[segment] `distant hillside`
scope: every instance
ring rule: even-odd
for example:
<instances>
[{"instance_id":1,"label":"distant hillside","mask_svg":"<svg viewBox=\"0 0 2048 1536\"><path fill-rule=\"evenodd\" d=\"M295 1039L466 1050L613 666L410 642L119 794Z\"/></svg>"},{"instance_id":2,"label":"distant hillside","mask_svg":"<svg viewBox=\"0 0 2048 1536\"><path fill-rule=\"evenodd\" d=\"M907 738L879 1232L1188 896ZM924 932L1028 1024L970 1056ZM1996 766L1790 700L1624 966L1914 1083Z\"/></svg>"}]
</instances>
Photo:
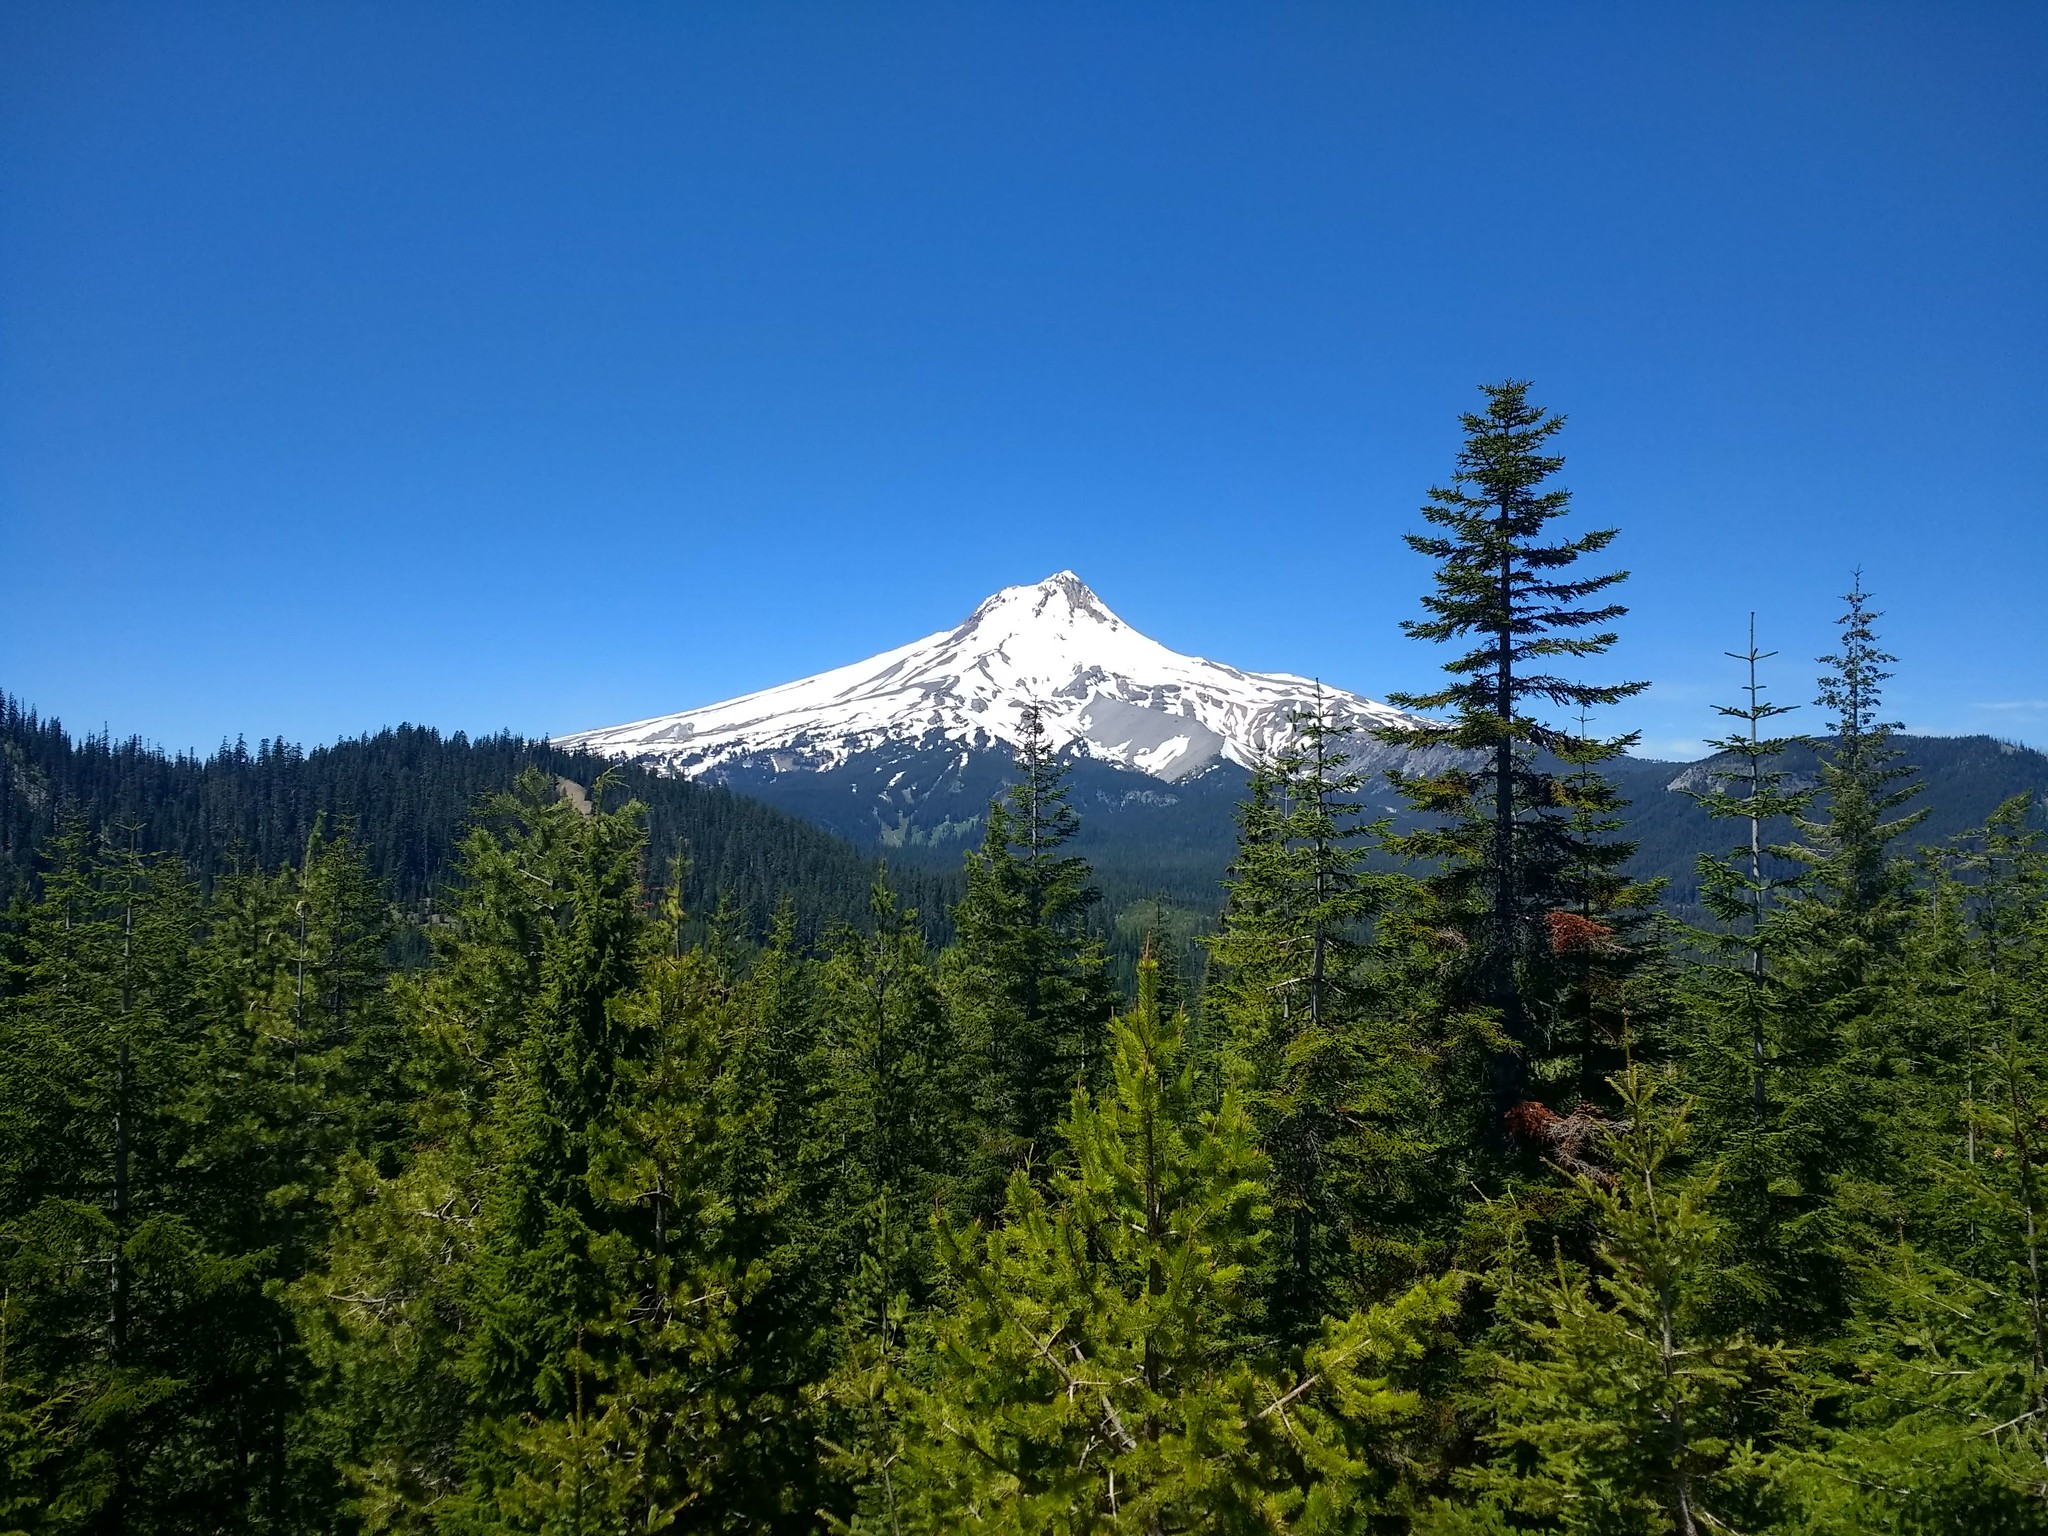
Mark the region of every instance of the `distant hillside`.
<instances>
[{"instance_id":1,"label":"distant hillside","mask_svg":"<svg viewBox=\"0 0 2048 1536\"><path fill-rule=\"evenodd\" d=\"M784 896L792 898L808 931L863 915L877 856L799 817L717 786L701 785L505 734L472 738L408 724L309 751L279 740L226 747L208 758L167 754L134 738L72 737L56 718L42 718L19 701L0 692L0 901L9 898L33 880L36 851L64 816L80 813L99 829L137 826L143 848L176 853L205 881L239 861L273 867L302 853L316 820L352 827L397 901L413 909L431 900L449 878L452 849L480 797L509 788L527 766L587 787L607 768L619 773L622 793L648 805L651 868L659 873L678 850L689 855L688 903L701 916L725 896L758 931ZM891 876L904 900L919 909L934 932L942 931L960 882L953 872L909 868Z\"/></svg>"},{"instance_id":2,"label":"distant hillside","mask_svg":"<svg viewBox=\"0 0 2048 1536\"><path fill-rule=\"evenodd\" d=\"M957 869L963 849L979 840L987 801L1010 777L1010 754L1005 749L926 749L893 745L854 754L829 769L787 774L739 763L720 771L721 782L829 828L852 842L887 850L896 860ZM1192 913L1211 914L1220 906L1220 883L1234 847L1234 815L1247 781L1246 771L1227 761L1175 783L1089 757L1076 757L1070 771L1074 802L1084 821L1076 848L1091 859L1115 913L1155 894ZM1977 825L2002 801L2026 790L2048 800L2048 755L1985 736L1896 738L1926 788L1914 805L1929 812L1912 842L1933 844ZM1701 784L1712 761L1686 764L1624 757L1606 769L1628 801L1628 834L1640 842L1634 872L1670 880L1669 903L1682 911L1697 901L1696 858L1737 840L1729 826L1716 827L1684 790ZM1410 818L1390 789L1368 796L1374 810L1405 824ZM1806 750L1787 759L1795 773L1813 774L1814 756Z\"/></svg>"},{"instance_id":3,"label":"distant hillside","mask_svg":"<svg viewBox=\"0 0 2048 1536\"><path fill-rule=\"evenodd\" d=\"M1909 846L1932 846L1981 825L1993 809L2018 793L2034 794L2037 820L2048 797L2048 754L1986 736L1941 737L1901 736L1894 739L1924 787L1910 808L1927 814L1908 840ZM1701 851L1721 852L1746 837L1725 823L1716 826L1685 790L1700 790L1722 759L1711 758L1688 764L1623 759L1611 766L1610 777L1631 802L1629 832L1640 844L1634 867L1640 873L1669 878L1668 904L1683 910L1697 902L1696 858ZM1784 764L1800 782L1814 783L1818 773L1814 750L1799 749L1787 754ZM1775 829L1780 840L1791 836L1791 828Z\"/></svg>"},{"instance_id":4,"label":"distant hillside","mask_svg":"<svg viewBox=\"0 0 2048 1536\"><path fill-rule=\"evenodd\" d=\"M653 867L687 847L692 910L707 913L723 892L757 931L785 893L795 899L808 933L862 915L876 859L889 862L892 883L938 938L961 888L961 856L979 841L988 802L1012 777L1008 750L883 746L821 771L782 775L733 765L712 785L504 734L473 739L409 725L307 751L276 740L224 748L209 758L167 755L136 740L72 736L0 693L0 899L32 878L34 851L66 812L79 811L100 827L139 824L144 847L179 853L203 880L241 859L274 866L300 852L317 817L352 825L399 902L414 908L431 899L448 877L450 852L478 798L509 786L527 765L586 786L609 767L620 773L623 791L648 805ZM1154 921L1192 932L1218 911L1246 773L1228 762L1175 783L1083 756L1072 763L1073 800L1084 821L1075 849L1090 858L1105 896L1104 931L1120 958ZM1979 824L2000 801L2027 790L2048 802L2048 754L1979 736L1898 738L1927 788L1916 803L1929 812L1913 841L1933 844ZM1630 804L1628 833L1641 843L1634 871L1670 880L1669 905L1686 912L1697 902L1696 856L1735 841L1731 827L1716 828L1686 793L1712 766L1623 758L1608 769ZM1794 771L1812 773L1811 752L1792 758ZM1377 808L1404 820L1389 792Z\"/></svg>"}]
</instances>

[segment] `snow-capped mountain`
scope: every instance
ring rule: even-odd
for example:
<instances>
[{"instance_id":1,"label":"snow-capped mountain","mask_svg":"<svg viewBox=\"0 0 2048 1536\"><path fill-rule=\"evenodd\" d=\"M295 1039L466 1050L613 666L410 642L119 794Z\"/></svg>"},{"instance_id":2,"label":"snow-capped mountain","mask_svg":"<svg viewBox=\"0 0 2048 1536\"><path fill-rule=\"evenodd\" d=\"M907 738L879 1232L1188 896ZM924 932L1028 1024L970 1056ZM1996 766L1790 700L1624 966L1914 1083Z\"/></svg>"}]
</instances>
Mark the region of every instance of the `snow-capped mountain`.
<instances>
[{"instance_id":1,"label":"snow-capped mountain","mask_svg":"<svg viewBox=\"0 0 2048 1536\"><path fill-rule=\"evenodd\" d=\"M1063 571L1033 585L1007 587L985 600L961 625L850 666L701 708L558 738L560 745L652 764L692 778L722 778L730 767L790 773L833 770L884 747L985 749L1019 742L1026 707L1036 703L1051 745L1171 783L1182 781L1224 760L1248 766L1287 738L1289 713L1314 700L1318 684L1290 674L1252 673L1171 650L1127 626L1071 571ZM1324 688L1321 695L1330 712L1364 727L1406 722L1403 712L1358 694Z\"/></svg>"}]
</instances>

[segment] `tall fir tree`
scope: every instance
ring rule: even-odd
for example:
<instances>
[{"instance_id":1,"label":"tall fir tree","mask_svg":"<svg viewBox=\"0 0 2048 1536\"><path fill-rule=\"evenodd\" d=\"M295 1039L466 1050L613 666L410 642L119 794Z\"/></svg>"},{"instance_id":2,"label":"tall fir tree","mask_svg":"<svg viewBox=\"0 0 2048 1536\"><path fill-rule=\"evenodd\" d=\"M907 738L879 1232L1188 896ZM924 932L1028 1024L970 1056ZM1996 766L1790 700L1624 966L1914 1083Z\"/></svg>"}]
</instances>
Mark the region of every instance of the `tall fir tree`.
<instances>
[{"instance_id":1,"label":"tall fir tree","mask_svg":"<svg viewBox=\"0 0 2048 1536\"><path fill-rule=\"evenodd\" d=\"M1558 661L1597 657L1618 638L1607 626L1627 609L1601 598L1627 574L1568 575L1578 560L1604 551L1616 535L1612 528L1546 543L1547 526L1568 512L1570 492L1552 483L1564 460L1544 450L1565 420L1530 403L1527 382L1513 380L1483 387L1487 407L1461 417L1465 437L1451 482L1432 489L1422 515L1443 533L1407 535L1411 548L1437 562L1435 591L1422 599L1430 617L1402 626L1414 638L1470 646L1444 665L1454 680L1435 692L1393 696L1404 708L1452 712L1449 721L1385 730L1383 739L1409 748L1449 748L1459 755L1442 771L1396 776L1412 806L1432 824L1389 841L1397 853L1440 866L1432 881L1434 899L1462 931L1464 996L1497 1011L1507 1040L1493 1058L1491 1092L1495 1114L1505 1116L1525 1095L1529 1069L1556 1020L1558 981L1546 918L1568 907L1566 872L1586 859L1559 788L1556 758L1567 755L1582 772L1624 749L1634 738L1593 739L1551 723L1536 711L1543 706L1568 714L1613 705L1639 692L1646 683L1586 684L1548 669Z\"/></svg>"},{"instance_id":2,"label":"tall fir tree","mask_svg":"<svg viewBox=\"0 0 2048 1536\"><path fill-rule=\"evenodd\" d=\"M1080 826L1067 794L1067 762L1050 747L1039 710L1026 709L1013 786L990 806L983 844L967 861L967 891L953 914L961 942L946 981L969 1046L983 1055L986 1067L979 1103L978 1203L984 1207L998 1198L1010 1168L1051 1153L1061 1112L1075 1084L1093 1081L1100 1067L1112 995L1100 942L1087 930L1088 915L1099 899L1086 860L1065 850Z\"/></svg>"},{"instance_id":3,"label":"tall fir tree","mask_svg":"<svg viewBox=\"0 0 2048 1536\"><path fill-rule=\"evenodd\" d=\"M28 1434L11 1454L26 1465L27 1487L16 1487L10 1464L4 1494L41 1506L41 1530L190 1532L275 1524L263 1518L259 1411L275 1347L261 1295L262 1255L222 1243L205 1187L191 1177L192 1095L201 1075L200 1023L191 999L199 900L175 862L142 854L132 826L103 839L75 820L55 840L39 899L26 910L17 970L0 1002L0 1290L8 1316L8 1408Z\"/></svg>"},{"instance_id":4,"label":"tall fir tree","mask_svg":"<svg viewBox=\"0 0 2048 1536\"><path fill-rule=\"evenodd\" d=\"M1298 1344L1330 1314L1346 1311L1369 1292L1389 1210L1388 1187L1406 1174L1422 1097L1414 1054L1385 1027L1367 960L1371 923L1389 901L1398 878L1368 871L1377 825L1364 821L1365 774L1353 766L1351 727L1333 717L1319 694L1314 706L1292 715L1288 743L1257 767L1240 819L1240 839L1228 880L1225 913L1209 945L1215 973L1205 1005L1222 1040L1226 1079L1242 1094L1267 1159L1278 1235L1263 1280L1269 1325L1279 1337Z\"/></svg>"},{"instance_id":5,"label":"tall fir tree","mask_svg":"<svg viewBox=\"0 0 2048 1536\"><path fill-rule=\"evenodd\" d=\"M1842 1235L1830 1187L1834 1139L1857 1115L1848 1080L1838 1072L1825 1023L1792 991L1783 967L1802 944L1792 908L1811 887L1807 870L1783 838L1810 806L1815 792L1785 765L1785 754L1807 743L1804 737L1765 735L1764 727L1793 709L1766 700L1757 665L1773 654L1757 649L1753 623L1747 651L1729 654L1747 668L1742 704L1716 707L1736 728L1715 742L1704 787L1691 792L1710 817L1739 828L1740 841L1724 853L1703 852L1698 859L1701 901L1715 925L1700 931L1684 998L1691 1028L1681 1046L1704 1147L1719 1160L1718 1208L1730 1231L1717 1304L1721 1319L1769 1338L1812 1339L1844 1303L1843 1275L1830 1255Z\"/></svg>"},{"instance_id":6,"label":"tall fir tree","mask_svg":"<svg viewBox=\"0 0 2048 1536\"><path fill-rule=\"evenodd\" d=\"M391 933L389 905L352 838L330 838L317 826L299 863L274 872L244 871L217 882L206 911L207 936L195 955L193 1002L198 1029L197 1077L184 1109L193 1126L183 1160L194 1183L200 1229L219 1250L258 1256L253 1278L262 1289L245 1300L248 1329L262 1342L249 1367L254 1380L241 1390L239 1435L253 1445L257 1480L249 1516L252 1530L283 1530L318 1521L333 1500L331 1448L302 1411L308 1368L285 1290L318 1260L328 1236L328 1208L319 1199L341 1154L355 1146L386 1155L402 1108L402 1047L385 1002L385 952Z\"/></svg>"},{"instance_id":7,"label":"tall fir tree","mask_svg":"<svg viewBox=\"0 0 2048 1536\"><path fill-rule=\"evenodd\" d=\"M1762 1337L1807 1343L1836 1335L1852 1313L1857 1279L1852 1257L1882 1221L1871 1193L1884 1187L1886 1166L1902 1156L1918 1091L1910 1036L1916 1026L1886 1005L1885 987L1903 981L1902 948L1913 906L1911 866L1890 845L1917 817L1892 815L1915 793L1881 716L1881 690L1890 656L1878 648L1872 611L1859 577L1847 598L1838 653L1820 659L1832 670L1820 680L1819 701L1830 712L1813 809L1793 813L1797 838L1780 851L1806 867L1796 883L1779 888L1765 920L1772 967L1768 992L1777 1031L1768 1054L1765 1114L1754 1136L1729 1138L1729 1215L1740 1238L1728 1270L1731 1299Z\"/></svg>"},{"instance_id":8,"label":"tall fir tree","mask_svg":"<svg viewBox=\"0 0 2048 1536\"><path fill-rule=\"evenodd\" d=\"M584 1344L622 1286L623 1251L591 1179L623 1065L644 1055L646 1037L619 1005L636 984L648 937L638 910L641 835L635 811L580 808L535 772L512 794L488 802L463 847L463 884L438 940L441 963L402 990L420 1092L393 1168L359 1150L343 1159L328 1200L337 1228L323 1267L299 1285L313 1360L326 1377L328 1435L350 1477L352 1512L369 1529L418 1529L432 1508L484 1517L523 1475L517 1426L567 1414L593 1375Z\"/></svg>"}]
</instances>

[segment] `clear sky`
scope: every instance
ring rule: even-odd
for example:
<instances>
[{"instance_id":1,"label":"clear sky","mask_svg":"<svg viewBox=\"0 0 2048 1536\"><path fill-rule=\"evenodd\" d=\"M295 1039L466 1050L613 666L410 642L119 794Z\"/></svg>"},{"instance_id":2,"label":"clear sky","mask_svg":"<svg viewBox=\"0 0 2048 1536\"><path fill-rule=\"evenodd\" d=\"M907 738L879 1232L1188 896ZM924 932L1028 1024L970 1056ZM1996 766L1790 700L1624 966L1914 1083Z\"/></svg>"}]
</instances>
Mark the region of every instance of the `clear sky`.
<instances>
[{"instance_id":1,"label":"clear sky","mask_svg":"<svg viewBox=\"0 0 2048 1536\"><path fill-rule=\"evenodd\" d=\"M1787 700L1805 700L1852 567L1861 563L1900 661L1889 702L1911 728L2048 741L2048 5L516 4L8 4L0 9L0 685L75 725L205 749L238 732L315 741L398 721L559 732L692 706L855 659L956 622L988 591L1072 566L1128 621L1175 648L1375 693L1428 686L1439 657L1400 635L1428 571L1401 543L1484 380L1523 375L1571 422L1562 441L1583 525L1618 524L1633 613L1606 676L1655 680L1619 724L1673 756L1711 730L1752 608Z\"/></svg>"}]
</instances>

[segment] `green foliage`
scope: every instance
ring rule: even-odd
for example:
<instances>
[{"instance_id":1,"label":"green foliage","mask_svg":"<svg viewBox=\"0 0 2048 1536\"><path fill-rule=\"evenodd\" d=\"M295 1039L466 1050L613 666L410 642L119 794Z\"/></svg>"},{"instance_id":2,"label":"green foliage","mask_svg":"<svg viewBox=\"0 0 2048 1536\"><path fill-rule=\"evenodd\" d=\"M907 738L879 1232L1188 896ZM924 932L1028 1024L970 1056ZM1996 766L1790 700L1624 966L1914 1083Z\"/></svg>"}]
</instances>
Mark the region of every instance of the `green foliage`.
<instances>
[{"instance_id":1,"label":"green foliage","mask_svg":"<svg viewBox=\"0 0 2048 1536\"><path fill-rule=\"evenodd\" d=\"M974 1200L984 1208L999 1196L1010 1169L1046 1156L1062 1110L1076 1083L1092 1083L1100 1065L1111 998L1101 946L1086 924L1097 899L1086 860L1065 851L1080 823L1065 793L1066 764L1046 746L1036 712L1030 711L1013 787L990 807L984 844L967 863L967 892L953 916L962 940L945 979L966 1048L983 1059L976 1106L978 1150Z\"/></svg>"},{"instance_id":2,"label":"green foliage","mask_svg":"<svg viewBox=\"0 0 2048 1536\"><path fill-rule=\"evenodd\" d=\"M1787 1054L1781 1036L1787 1004L1771 958L1785 943L1786 927L1779 914L1785 896L1803 893L1810 883L1789 847L1767 838L1811 805L1813 790L1794 782L1783 757L1801 738L1763 736L1763 724L1792 710L1764 699L1756 664L1774 654L1756 649L1753 618L1748 651L1728 654L1748 665L1744 705L1715 707L1723 717L1740 723L1728 736L1709 743L1718 753L1705 787L1690 792L1712 818L1741 823L1747 839L1727 854L1701 853L1698 862L1701 902L1719 926L1701 932L1708 951L1728 963L1703 969L1692 1001L1706 1025L1693 1049L1698 1090L1730 1135L1738 1135L1745 1116L1752 1131L1768 1122L1772 1061ZM1746 1108L1738 1102L1746 1079Z\"/></svg>"},{"instance_id":3,"label":"green foliage","mask_svg":"<svg viewBox=\"0 0 2048 1536\"><path fill-rule=\"evenodd\" d=\"M1763 1471L1748 1437L1762 1399L1789 1364L1782 1350L1717 1330L1704 1306L1724 1233L1712 1212L1713 1177L1687 1178L1676 1165L1687 1139L1686 1113L1659 1105L1652 1075L1632 1063L1613 1085L1626 1120L1602 1137L1607 1171L1571 1175L1591 1213L1595 1262L1587 1267L1513 1247L1493 1281L1506 1337L1483 1366L1485 1423L1480 1439L1494 1454L1458 1478L1477 1498L1476 1508L1449 1507L1433 1525L1436 1530L1530 1528L1568 1532L1699 1532L1746 1527Z\"/></svg>"},{"instance_id":4,"label":"green foliage","mask_svg":"<svg viewBox=\"0 0 2048 1536\"><path fill-rule=\"evenodd\" d=\"M1384 827L1362 820L1366 776L1351 766L1348 732L1319 708L1295 716L1293 742L1256 770L1245 806L1223 922L1209 942L1213 971L1203 1004L1221 1053L1223 1078L1241 1097L1265 1155L1278 1239L1261 1263L1267 1328L1295 1345L1315 1333L1323 1320L1377 1293L1416 1257L1400 1229L1433 1146L1424 1128L1431 1107L1428 1062L1402 1016L1389 1017L1387 979L1369 951L1373 923L1407 886L1399 877L1367 872L1373 839Z\"/></svg>"},{"instance_id":5,"label":"green foliage","mask_svg":"<svg viewBox=\"0 0 2048 1536\"><path fill-rule=\"evenodd\" d=\"M1070 1154L1043 1189L1020 1171L1011 1181L1002 1222L988 1231L940 1228L954 1299L936 1324L927 1380L908 1392L906 1440L892 1500L905 1531L1336 1530L1389 1496L1402 1435L1420 1410L1396 1379L1452 1306L1449 1281L1425 1287L1392 1306L1335 1323L1307 1350L1291 1380L1255 1342L1253 1274L1267 1233L1263 1159L1235 1093L1204 1111L1184 1049L1184 1021L1158 1015L1153 961L1143 963L1137 1007L1113 1026L1112 1085L1099 1098L1080 1088L1063 1130Z\"/></svg>"},{"instance_id":6,"label":"green foliage","mask_svg":"<svg viewBox=\"0 0 2048 1536\"><path fill-rule=\"evenodd\" d=\"M479 802L510 791L529 768L586 792L600 775L612 771L621 790L643 803L652 868L665 869L677 856L686 860L688 907L706 918L725 900L750 937L764 935L779 905L792 901L808 940L863 914L872 863L866 855L817 826L732 792L503 733L476 737L405 725L307 751L282 739L225 744L210 757L169 756L137 739L79 738L0 691L0 902L34 885L35 853L73 814L123 846L133 828L142 851L174 854L202 886L241 868L273 870L299 859L318 829L347 829L388 898L409 912L432 912L455 866L461 841ZM959 888L958 875L904 868L892 877L897 888L926 914L936 939Z\"/></svg>"},{"instance_id":7,"label":"green foliage","mask_svg":"<svg viewBox=\"0 0 2048 1536\"><path fill-rule=\"evenodd\" d=\"M1594 772L1635 738L1601 739L1562 728L1536 712L1544 708L1577 714L1623 701L1647 684L1583 684L1548 669L1560 662L1598 656L1617 640L1607 626L1627 609L1598 599L1627 575L1568 576L1579 559L1604 551L1616 535L1611 528L1544 543L1548 525L1568 512L1570 492L1549 483L1564 461L1545 449L1565 420L1529 403L1525 381L1485 386L1486 410L1461 417L1465 435L1451 483L1431 489L1422 515L1443 533L1407 535L1410 547L1436 562L1433 591L1422 599L1430 617L1402 625L1415 639L1471 645L1444 664L1453 679L1435 692L1391 696L1410 709L1452 712L1449 721L1381 731L1387 742L1435 752L1441 767L1393 775L1424 825L1389 841L1396 854L1434 866L1432 897L1443 920L1462 934L1461 996L1496 1010L1508 1038L1492 1067L1494 1111L1503 1115L1519 1101L1545 1041L1569 1027L1551 916L1604 894L1627 906L1635 898L1614 877L1631 849L1590 835L1608 831L1614 804Z\"/></svg>"}]
</instances>

